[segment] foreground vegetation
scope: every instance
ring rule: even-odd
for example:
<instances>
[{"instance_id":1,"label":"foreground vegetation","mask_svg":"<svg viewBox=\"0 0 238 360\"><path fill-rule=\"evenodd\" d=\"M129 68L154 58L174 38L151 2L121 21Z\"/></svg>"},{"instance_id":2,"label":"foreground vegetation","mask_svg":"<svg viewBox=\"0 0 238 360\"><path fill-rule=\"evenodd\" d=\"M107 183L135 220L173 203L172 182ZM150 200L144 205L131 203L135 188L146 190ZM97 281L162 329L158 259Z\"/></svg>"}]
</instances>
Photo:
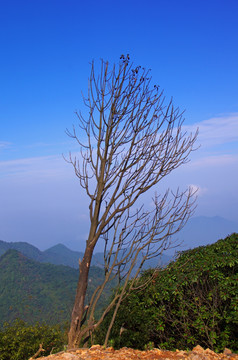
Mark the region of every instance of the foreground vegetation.
<instances>
[{"instance_id":1,"label":"foreground vegetation","mask_svg":"<svg viewBox=\"0 0 238 360\"><path fill-rule=\"evenodd\" d=\"M197 248L181 253L177 260L167 266L167 268L156 271L148 286L142 290L130 294L120 307L110 336L110 344L117 348L124 346L142 349L149 345L171 350L178 348L183 349L189 349L198 344L216 351L222 351L226 346L234 351L238 350L237 332L238 320L238 307L237 303L238 291L237 271L238 267L238 234L234 234L225 239L204 247ZM96 341L103 343L113 312L112 310L97 335ZM145 271L140 279L142 283L152 275L153 271Z\"/></svg>"},{"instance_id":2,"label":"foreground vegetation","mask_svg":"<svg viewBox=\"0 0 238 360\"><path fill-rule=\"evenodd\" d=\"M46 356L51 353L55 353L64 349L64 345L67 341L67 337L65 329L57 325L53 326L38 323L34 325L27 325L24 321L20 320L16 320L10 325L6 322L0 333L0 360L24 360L28 359L35 354L38 350L42 343L44 351L40 356Z\"/></svg>"},{"instance_id":3,"label":"foreground vegetation","mask_svg":"<svg viewBox=\"0 0 238 360\"><path fill-rule=\"evenodd\" d=\"M222 352L226 346L234 352L238 351L237 331L238 319L238 308L237 304L238 292L237 272L238 268L237 252L238 248L238 234L234 234L211 245L197 248L181 253L177 260L165 268L156 271L148 270L143 273L139 281L143 283L151 278L151 274L154 274L147 287L130 294L121 305L111 332L109 345L119 348L125 346L140 349L150 348L154 346L168 350L183 349L191 349L198 344L205 348L208 347L214 351ZM41 343L46 351L40 355L44 356L63 350L67 340L68 325L62 326L37 323L30 325L20 320L16 320L10 324L6 323L0 331L0 360L24 360L36 353ZM103 343L112 315L111 311L93 339L94 343ZM59 309L55 308L56 314Z\"/></svg>"}]
</instances>

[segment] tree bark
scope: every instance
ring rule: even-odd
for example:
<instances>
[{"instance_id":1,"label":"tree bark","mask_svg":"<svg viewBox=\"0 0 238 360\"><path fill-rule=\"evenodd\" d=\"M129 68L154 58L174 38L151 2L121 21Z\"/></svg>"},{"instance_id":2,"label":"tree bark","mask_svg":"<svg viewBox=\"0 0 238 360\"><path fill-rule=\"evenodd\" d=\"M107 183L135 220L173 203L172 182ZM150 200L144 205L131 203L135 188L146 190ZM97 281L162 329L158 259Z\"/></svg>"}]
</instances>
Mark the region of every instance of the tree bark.
<instances>
[{"instance_id":1,"label":"tree bark","mask_svg":"<svg viewBox=\"0 0 238 360\"><path fill-rule=\"evenodd\" d=\"M88 278L91 261L93 253L93 247L86 247L85 253L80 266L80 270L78 284L75 298L75 302L72 313L71 320L70 330L68 336L68 349L72 349L78 346L81 340L80 336L80 332L81 324L85 310L85 306L84 305L88 282Z\"/></svg>"}]
</instances>

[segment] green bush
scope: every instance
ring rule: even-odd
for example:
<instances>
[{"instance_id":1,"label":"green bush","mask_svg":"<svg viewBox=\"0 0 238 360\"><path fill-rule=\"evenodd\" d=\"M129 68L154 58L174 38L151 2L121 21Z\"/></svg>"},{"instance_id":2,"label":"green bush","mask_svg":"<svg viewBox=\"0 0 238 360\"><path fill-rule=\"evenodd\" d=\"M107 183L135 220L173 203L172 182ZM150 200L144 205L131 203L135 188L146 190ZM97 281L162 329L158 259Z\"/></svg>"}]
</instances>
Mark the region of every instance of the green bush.
<instances>
[{"instance_id":1,"label":"green bush","mask_svg":"<svg viewBox=\"0 0 238 360\"><path fill-rule=\"evenodd\" d=\"M27 325L23 320L17 320L12 324L5 323L3 328L0 332L0 360L27 360L36 353L41 343L45 352L42 352L40 356L48 356L51 352L54 353L62 350L64 345L67 341L65 333L60 326L50 326L43 324Z\"/></svg>"},{"instance_id":2,"label":"green bush","mask_svg":"<svg viewBox=\"0 0 238 360\"><path fill-rule=\"evenodd\" d=\"M227 346L234 351L238 350L237 332L238 324L238 307L237 303L238 291L238 278L237 274L238 264L237 252L238 248L238 234L234 234L207 247L201 247L181 253L178 259L164 269L158 270L148 286L142 291L133 292L126 298L119 309L110 337L116 347L126 346L143 349L150 343L154 343L156 347L164 348L169 350L182 349L190 349L197 344L220 352ZM97 341L103 343L105 335L112 313L109 313L97 334ZM141 282L151 277L152 270L147 270L140 278Z\"/></svg>"}]
</instances>

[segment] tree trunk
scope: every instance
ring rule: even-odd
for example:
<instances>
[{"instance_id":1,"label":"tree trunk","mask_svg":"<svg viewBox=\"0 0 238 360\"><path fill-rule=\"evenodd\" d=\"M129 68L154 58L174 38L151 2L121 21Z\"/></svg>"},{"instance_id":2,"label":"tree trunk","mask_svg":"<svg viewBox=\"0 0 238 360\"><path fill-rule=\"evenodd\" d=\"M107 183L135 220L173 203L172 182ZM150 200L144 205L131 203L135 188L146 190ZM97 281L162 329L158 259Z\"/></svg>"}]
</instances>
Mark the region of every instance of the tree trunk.
<instances>
[{"instance_id":1,"label":"tree trunk","mask_svg":"<svg viewBox=\"0 0 238 360\"><path fill-rule=\"evenodd\" d=\"M80 265L80 271L78 283L76 293L75 301L72 313L70 329L68 335L68 349L72 349L78 346L80 342L81 338L80 336L81 324L85 310L84 303L87 289L88 281L89 270L93 252L93 248L87 246L84 256Z\"/></svg>"}]
</instances>

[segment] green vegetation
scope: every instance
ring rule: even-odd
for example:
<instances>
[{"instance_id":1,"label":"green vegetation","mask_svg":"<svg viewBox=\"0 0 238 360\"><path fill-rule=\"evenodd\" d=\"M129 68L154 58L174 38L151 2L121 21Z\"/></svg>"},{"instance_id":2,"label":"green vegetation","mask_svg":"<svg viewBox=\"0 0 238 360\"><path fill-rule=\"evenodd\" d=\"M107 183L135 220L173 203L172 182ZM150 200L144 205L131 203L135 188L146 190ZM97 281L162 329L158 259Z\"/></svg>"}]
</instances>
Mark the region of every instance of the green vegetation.
<instances>
[{"instance_id":1,"label":"green vegetation","mask_svg":"<svg viewBox=\"0 0 238 360\"><path fill-rule=\"evenodd\" d=\"M55 353L63 350L64 345L67 341L66 332L62 330L59 326L52 326L36 324L33 326L28 325L22 321L16 320L11 326L6 323L3 328L0 332L0 360L24 360L28 359L35 354L38 350L41 343L44 350L41 354L41 356L46 356L51 353Z\"/></svg>"},{"instance_id":2,"label":"green vegetation","mask_svg":"<svg viewBox=\"0 0 238 360\"><path fill-rule=\"evenodd\" d=\"M204 347L208 347L216 351L223 351L226 346L234 351L238 350L237 332L238 320L238 277L237 273L238 265L237 253L238 247L238 234L234 234L211 245L197 248L181 253L176 261L157 271L147 287L130 294L121 305L111 332L109 344L117 348L125 346L143 349L150 348L154 346L171 350L178 348L183 349L190 349L195 345L199 344ZM77 271L69 267L38 263L28 259L20 253L14 250L8 250L0 259L0 312L1 316L0 333L0 360L24 360L36 353L41 343L46 351L41 355L47 355L51 352L61 351L67 342L67 325L62 326L70 317L78 275ZM92 267L90 275L89 297L103 277L103 269ZM109 313L96 335L95 341L103 343L107 329L112 313ZM154 270L147 270L142 274L138 286L151 276ZM100 305L100 312L110 295L109 288ZM20 317L26 321L14 320Z\"/></svg>"},{"instance_id":3,"label":"green vegetation","mask_svg":"<svg viewBox=\"0 0 238 360\"><path fill-rule=\"evenodd\" d=\"M33 324L37 322L46 322L50 325L55 324L60 324L70 319L78 277L78 271L69 267L40 263L29 259L15 250L8 250L0 259L0 322L0 328L5 321L10 322L18 318L23 319L29 324ZM90 270L90 279L87 297L90 297L95 288L102 280L104 276L104 270L94 266ZM108 287L99 304L97 311L100 312L110 295L110 288Z\"/></svg>"},{"instance_id":4,"label":"green vegetation","mask_svg":"<svg viewBox=\"0 0 238 360\"><path fill-rule=\"evenodd\" d=\"M204 347L208 347L216 351L221 351L227 346L234 351L238 350L237 332L238 324L238 306L237 302L238 294L238 278L237 274L238 266L237 252L238 248L238 234L233 234L225 239L204 247L197 248L181 253L177 260L163 269L157 271L147 287L142 290L131 293L121 305L111 332L110 341L116 348L124 346L142 349L148 347L148 344L153 344L157 347L173 350L177 348L184 349L191 349L195 345L199 344ZM103 343L112 314L111 311L96 335L99 342ZM138 284L143 283L145 278L149 279L153 271L148 269L141 277Z\"/></svg>"}]
</instances>

